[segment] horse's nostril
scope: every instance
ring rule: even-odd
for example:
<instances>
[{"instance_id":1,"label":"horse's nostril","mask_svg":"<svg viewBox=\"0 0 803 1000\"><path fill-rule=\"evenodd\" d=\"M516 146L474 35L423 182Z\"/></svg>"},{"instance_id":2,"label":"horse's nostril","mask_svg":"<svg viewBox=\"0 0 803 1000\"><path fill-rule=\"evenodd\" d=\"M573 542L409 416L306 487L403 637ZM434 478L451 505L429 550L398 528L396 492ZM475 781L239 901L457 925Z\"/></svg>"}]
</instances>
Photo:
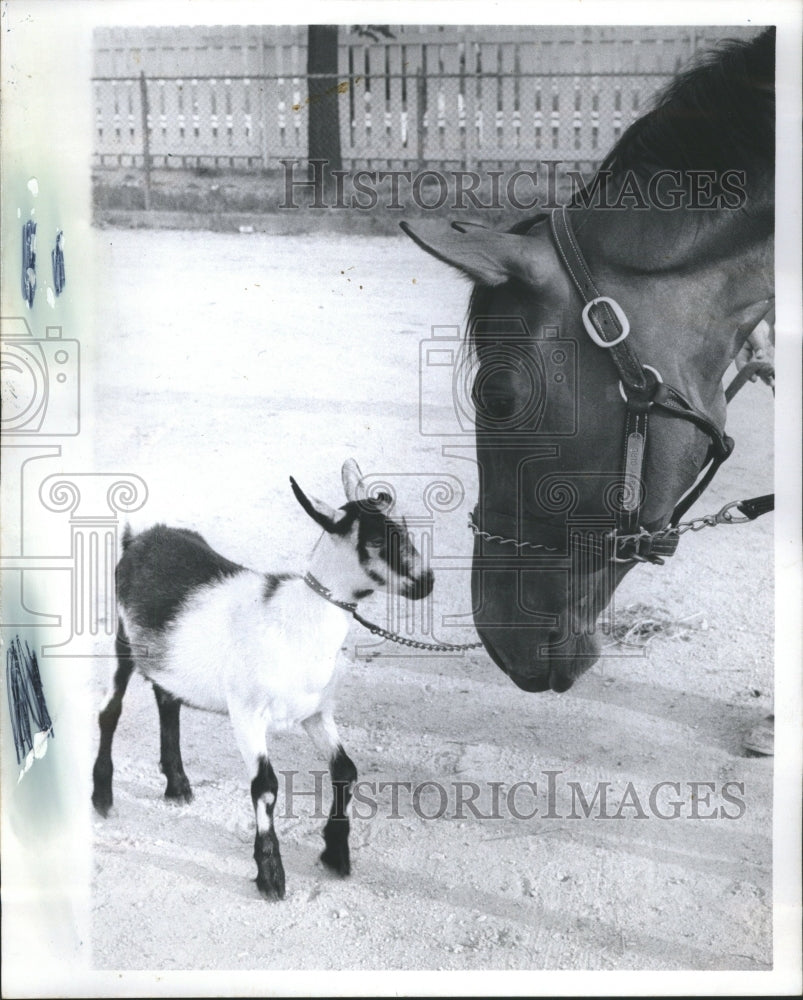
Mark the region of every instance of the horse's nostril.
<instances>
[{"instance_id":1,"label":"horse's nostril","mask_svg":"<svg viewBox=\"0 0 803 1000\"><path fill-rule=\"evenodd\" d=\"M549 679L549 686L555 693L562 693L570 689L574 685L575 677L568 667L560 665L553 665L550 670Z\"/></svg>"}]
</instances>

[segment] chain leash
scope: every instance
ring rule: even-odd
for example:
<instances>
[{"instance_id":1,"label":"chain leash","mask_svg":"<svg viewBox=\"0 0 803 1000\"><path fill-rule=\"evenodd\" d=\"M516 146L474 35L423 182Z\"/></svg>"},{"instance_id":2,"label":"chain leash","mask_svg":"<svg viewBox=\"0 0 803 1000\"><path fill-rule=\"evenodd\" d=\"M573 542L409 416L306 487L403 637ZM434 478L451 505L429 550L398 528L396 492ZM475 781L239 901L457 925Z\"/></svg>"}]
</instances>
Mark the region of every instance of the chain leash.
<instances>
[{"instance_id":1,"label":"chain leash","mask_svg":"<svg viewBox=\"0 0 803 1000\"><path fill-rule=\"evenodd\" d=\"M442 643L431 643L405 637L391 631L365 618L358 613L356 603L336 599L329 590L308 571L303 578L304 582L319 596L350 614L361 625L374 635L406 647L431 652L462 652L483 648L483 642L458 644ZM735 514L731 512L746 501L731 501L717 512L690 519L647 534L654 540L671 537L678 538L689 531L695 532L724 524L737 524L755 519L741 512ZM501 545L511 545L518 549L525 548L550 552L561 552L560 548L538 543L508 538L485 531L478 526L470 513L467 524L475 535L487 541L496 542ZM643 535L616 535L608 535L617 545L639 540Z\"/></svg>"},{"instance_id":2,"label":"chain leash","mask_svg":"<svg viewBox=\"0 0 803 1000\"><path fill-rule=\"evenodd\" d=\"M697 532L705 528L744 523L755 519L742 513L733 514L733 510L745 501L730 501L717 512L703 515L651 532L643 532L653 540L668 538L678 538L689 531ZM560 552L562 549L535 542L523 541L490 533L480 528L474 520L473 514L469 514L468 526L475 535L487 541L496 542L501 545L512 545L518 549L525 548L550 552ZM614 534L607 536L620 544L638 540L643 536L639 534Z\"/></svg>"},{"instance_id":3,"label":"chain leash","mask_svg":"<svg viewBox=\"0 0 803 1000\"><path fill-rule=\"evenodd\" d=\"M429 643L404 637L388 630L366 619L357 612L357 605L353 602L341 601L333 597L330 591L308 571L303 578L304 582L319 596L338 607L350 613L357 622L375 635L407 647L434 652L462 652L474 649L483 648L483 643L479 642L463 644Z\"/></svg>"}]
</instances>

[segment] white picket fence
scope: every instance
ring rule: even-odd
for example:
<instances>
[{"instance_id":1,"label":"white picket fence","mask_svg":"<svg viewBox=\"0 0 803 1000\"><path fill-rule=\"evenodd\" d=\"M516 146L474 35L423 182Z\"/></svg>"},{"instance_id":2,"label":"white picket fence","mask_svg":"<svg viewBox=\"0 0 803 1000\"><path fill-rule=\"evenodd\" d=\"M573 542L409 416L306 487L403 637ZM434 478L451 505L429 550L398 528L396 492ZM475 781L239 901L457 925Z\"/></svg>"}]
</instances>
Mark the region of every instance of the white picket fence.
<instances>
[{"instance_id":1,"label":"white picket fence","mask_svg":"<svg viewBox=\"0 0 803 1000\"><path fill-rule=\"evenodd\" d=\"M656 92L701 48L708 47L723 37L749 37L756 29L565 27L560 28L406 27L391 29L397 37L374 42L340 29L337 88L342 158L346 167L394 167L437 165L468 168L485 165L514 166L545 158L578 163L597 163L630 122L645 111ZM149 154L153 166L214 164L249 169L272 169L283 160L307 158L308 92L306 70L306 29L298 26L237 28L97 29L95 39L95 160L98 165L141 163L145 148L144 122L147 116Z\"/></svg>"}]
</instances>

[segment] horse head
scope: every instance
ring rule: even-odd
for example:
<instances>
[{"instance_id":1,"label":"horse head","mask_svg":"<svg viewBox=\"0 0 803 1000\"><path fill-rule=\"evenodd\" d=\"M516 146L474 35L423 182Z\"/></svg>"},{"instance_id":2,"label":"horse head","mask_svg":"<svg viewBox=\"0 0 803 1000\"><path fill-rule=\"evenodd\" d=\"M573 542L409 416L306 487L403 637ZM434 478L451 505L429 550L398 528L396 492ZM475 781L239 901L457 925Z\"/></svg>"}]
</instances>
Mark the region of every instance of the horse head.
<instances>
[{"instance_id":1,"label":"horse head","mask_svg":"<svg viewBox=\"0 0 803 1000\"><path fill-rule=\"evenodd\" d=\"M761 115L762 138L772 117L765 41L738 49L734 47L676 81L652 113L633 125L605 162L613 166L590 191L607 199L602 207L585 189L567 209L525 221L503 234L464 224L425 240L403 226L421 247L474 280L466 342L474 367L473 395L480 491L476 513L472 585L474 623L490 656L524 691L565 690L600 656L598 620L622 579L640 561L658 561L662 545L670 555L678 538L667 531L701 473L708 478L732 447L724 432L726 409L722 378L748 336L772 307L772 147L762 151L746 121L747 138L723 147L709 141L715 124L726 134L730 112L716 105L703 125L712 158L706 161L708 207L691 203L702 168L694 157L703 140L682 133L701 124L677 112L703 92ZM611 206L624 179L646 204ZM706 73L722 73L731 66L731 86L706 91ZM738 94L739 87L762 90L752 105ZM737 174L744 198L728 198ZM675 211L666 208L669 182L676 194ZM663 177L650 188L659 167ZM629 545L621 546L624 525Z\"/></svg>"}]
</instances>

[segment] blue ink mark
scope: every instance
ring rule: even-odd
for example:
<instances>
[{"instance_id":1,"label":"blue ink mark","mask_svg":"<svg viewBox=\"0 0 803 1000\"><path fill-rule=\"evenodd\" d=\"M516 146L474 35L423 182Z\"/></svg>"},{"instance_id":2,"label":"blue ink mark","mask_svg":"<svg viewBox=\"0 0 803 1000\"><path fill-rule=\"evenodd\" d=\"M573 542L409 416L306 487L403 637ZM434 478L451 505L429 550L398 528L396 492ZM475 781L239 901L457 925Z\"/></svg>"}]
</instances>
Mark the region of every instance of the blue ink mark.
<instances>
[{"instance_id":1,"label":"blue ink mark","mask_svg":"<svg viewBox=\"0 0 803 1000\"><path fill-rule=\"evenodd\" d=\"M19 637L15 636L7 651L7 681L9 705L17 759L17 763L21 764L45 739L54 736L53 725L47 709L36 657L25 642L23 650ZM32 736L31 719L36 729Z\"/></svg>"},{"instance_id":2,"label":"blue ink mark","mask_svg":"<svg viewBox=\"0 0 803 1000\"><path fill-rule=\"evenodd\" d=\"M36 252L35 248L36 238L36 223L28 220L23 227L22 232L22 289L23 297L30 308L33 304L36 281Z\"/></svg>"},{"instance_id":3,"label":"blue ink mark","mask_svg":"<svg viewBox=\"0 0 803 1000\"><path fill-rule=\"evenodd\" d=\"M54 290L56 295L60 295L64 288L66 283L63 249L63 231L58 229L55 248L51 254L53 273Z\"/></svg>"}]
</instances>

